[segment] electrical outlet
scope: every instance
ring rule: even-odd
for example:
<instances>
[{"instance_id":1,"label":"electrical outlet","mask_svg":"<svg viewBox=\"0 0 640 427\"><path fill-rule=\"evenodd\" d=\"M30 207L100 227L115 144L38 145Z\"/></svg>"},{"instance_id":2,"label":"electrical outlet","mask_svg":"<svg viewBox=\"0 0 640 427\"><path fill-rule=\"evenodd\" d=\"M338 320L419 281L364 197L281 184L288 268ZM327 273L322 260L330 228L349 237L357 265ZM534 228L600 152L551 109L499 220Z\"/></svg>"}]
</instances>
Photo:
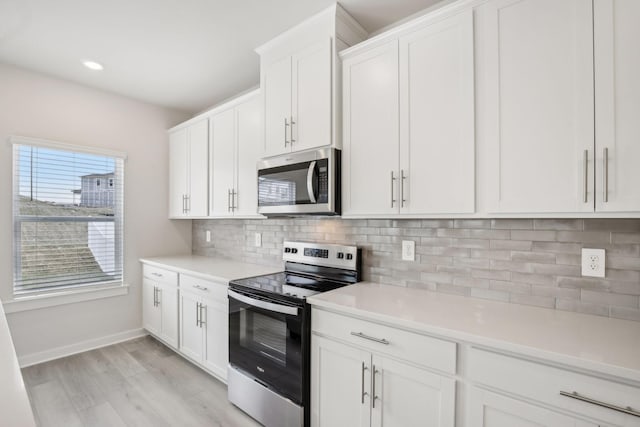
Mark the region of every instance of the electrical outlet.
<instances>
[{"instance_id":1,"label":"electrical outlet","mask_svg":"<svg viewBox=\"0 0 640 427\"><path fill-rule=\"evenodd\" d=\"M205 238L206 242L211 242L211 232L210 230L206 230L205 233Z\"/></svg>"},{"instance_id":2,"label":"electrical outlet","mask_svg":"<svg viewBox=\"0 0 640 427\"><path fill-rule=\"evenodd\" d=\"M261 233L255 233L255 247L261 247L262 243L262 240Z\"/></svg>"},{"instance_id":3,"label":"electrical outlet","mask_svg":"<svg viewBox=\"0 0 640 427\"><path fill-rule=\"evenodd\" d=\"M605 277L605 249L594 249L582 248L582 276L597 277Z\"/></svg>"},{"instance_id":4,"label":"electrical outlet","mask_svg":"<svg viewBox=\"0 0 640 427\"><path fill-rule=\"evenodd\" d=\"M402 241L402 259L406 261L415 261L415 242L413 241Z\"/></svg>"}]
</instances>

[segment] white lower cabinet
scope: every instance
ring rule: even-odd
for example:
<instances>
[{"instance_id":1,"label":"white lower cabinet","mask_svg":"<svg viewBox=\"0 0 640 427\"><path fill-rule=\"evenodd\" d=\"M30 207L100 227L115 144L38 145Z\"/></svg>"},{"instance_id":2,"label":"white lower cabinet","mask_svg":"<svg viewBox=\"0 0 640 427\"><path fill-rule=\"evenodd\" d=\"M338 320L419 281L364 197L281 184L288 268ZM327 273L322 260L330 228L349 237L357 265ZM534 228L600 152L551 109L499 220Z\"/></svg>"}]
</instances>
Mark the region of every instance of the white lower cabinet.
<instances>
[{"instance_id":1,"label":"white lower cabinet","mask_svg":"<svg viewBox=\"0 0 640 427\"><path fill-rule=\"evenodd\" d=\"M470 393L469 418L469 427L594 427L598 427L598 424L584 421L529 403L478 388L472 387Z\"/></svg>"},{"instance_id":2,"label":"white lower cabinet","mask_svg":"<svg viewBox=\"0 0 640 427\"><path fill-rule=\"evenodd\" d=\"M393 353L392 347L402 342L390 334L383 339L389 344L372 341L373 345L383 347L378 351L368 346L367 338L363 338L363 348L313 333L311 357L311 424L315 427L355 426L398 427L455 427L455 379L435 373L410 361L399 360L384 353L388 345ZM428 363L428 356L406 353L405 357L411 359L419 357L421 364ZM343 325L346 329L359 324L347 321ZM342 331L335 331L338 338ZM335 315L329 314L329 319Z\"/></svg>"},{"instance_id":3,"label":"white lower cabinet","mask_svg":"<svg viewBox=\"0 0 640 427\"><path fill-rule=\"evenodd\" d=\"M143 327L148 331L169 345L177 348L178 344L178 329L177 276L173 273L155 269L151 270L145 266L142 290L143 290Z\"/></svg>"},{"instance_id":4,"label":"white lower cabinet","mask_svg":"<svg viewBox=\"0 0 640 427\"><path fill-rule=\"evenodd\" d=\"M228 352L228 307L226 297L227 286L219 283L210 282L185 275L181 275L180 282L180 323L180 342L179 351L224 381L227 379Z\"/></svg>"}]
</instances>

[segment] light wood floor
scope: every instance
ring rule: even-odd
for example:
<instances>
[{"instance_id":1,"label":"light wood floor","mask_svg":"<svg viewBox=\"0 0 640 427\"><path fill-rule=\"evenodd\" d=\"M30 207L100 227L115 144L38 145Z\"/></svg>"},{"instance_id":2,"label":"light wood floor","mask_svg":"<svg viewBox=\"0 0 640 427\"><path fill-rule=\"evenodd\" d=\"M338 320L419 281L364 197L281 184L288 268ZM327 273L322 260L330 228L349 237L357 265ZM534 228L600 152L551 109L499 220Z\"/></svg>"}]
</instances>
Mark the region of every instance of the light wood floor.
<instances>
[{"instance_id":1,"label":"light wood floor","mask_svg":"<svg viewBox=\"0 0 640 427\"><path fill-rule=\"evenodd\" d=\"M259 426L253 420L228 402L225 385L187 361L151 337L145 337L25 368L22 371L38 426L89 426L93 427L104 426L112 427L127 426L193 426L252 427Z\"/></svg>"}]
</instances>

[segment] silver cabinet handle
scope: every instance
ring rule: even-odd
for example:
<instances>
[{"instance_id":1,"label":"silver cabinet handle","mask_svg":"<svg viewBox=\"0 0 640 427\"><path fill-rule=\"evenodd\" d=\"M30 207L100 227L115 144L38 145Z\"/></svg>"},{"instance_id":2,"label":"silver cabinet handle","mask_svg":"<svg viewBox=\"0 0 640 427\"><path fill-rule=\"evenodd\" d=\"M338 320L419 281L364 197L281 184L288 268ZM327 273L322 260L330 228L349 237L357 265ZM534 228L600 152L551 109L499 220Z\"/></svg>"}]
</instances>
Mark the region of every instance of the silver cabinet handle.
<instances>
[{"instance_id":1,"label":"silver cabinet handle","mask_svg":"<svg viewBox=\"0 0 640 427\"><path fill-rule=\"evenodd\" d=\"M316 165L316 161L312 161L309 165L309 167L307 173L307 189L309 197L311 203L314 204L316 203L316 199L313 188L313 173L315 169Z\"/></svg>"},{"instance_id":2,"label":"silver cabinet handle","mask_svg":"<svg viewBox=\"0 0 640 427\"><path fill-rule=\"evenodd\" d=\"M376 380L376 376L380 371L376 369L375 365L373 365L372 376L372 399L371 397L372 404L372 408L375 409L375 403L378 398L379 400L379 396L376 395L376 385L375 387Z\"/></svg>"},{"instance_id":3,"label":"silver cabinet handle","mask_svg":"<svg viewBox=\"0 0 640 427\"><path fill-rule=\"evenodd\" d=\"M186 207L187 213L189 213L191 209L190 195L186 195Z\"/></svg>"},{"instance_id":4,"label":"silver cabinet handle","mask_svg":"<svg viewBox=\"0 0 640 427\"><path fill-rule=\"evenodd\" d=\"M196 304L196 327L200 327L200 304L198 301Z\"/></svg>"},{"instance_id":5,"label":"silver cabinet handle","mask_svg":"<svg viewBox=\"0 0 640 427\"><path fill-rule=\"evenodd\" d=\"M182 197L182 204L183 210L182 208L183 214L185 214L187 213L186 206L186 195L183 194Z\"/></svg>"},{"instance_id":6,"label":"silver cabinet handle","mask_svg":"<svg viewBox=\"0 0 640 427\"><path fill-rule=\"evenodd\" d=\"M401 207L404 207L404 205L406 201L404 194L405 194L404 189L404 185L406 177L407 178L404 174L404 170L402 168L401 171L401 181L400 179L401 187Z\"/></svg>"},{"instance_id":7,"label":"silver cabinet handle","mask_svg":"<svg viewBox=\"0 0 640 427\"><path fill-rule=\"evenodd\" d=\"M150 273L154 276L159 277L163 277L163 274L158 273L154 272Z\"/></svg>"},{"instance_id":8,"label":"silver cabinet handle","mask_svg":"<svg viewBox=\"0 0 640 427\"><path fill-rule=\"evenodd\" d=\"M604 178L604 203L608 202L609 184L609 169L608 152L608 148L604 148L604 154L603 152L604 162L604 166L603 170Z\"/></svg>"},{"instance_id":9,"label":"silver cabinet handle","mask_svg":"<svg viewBox=\"0 0 640 427\"><path fill-rule=\"evenodd\" d=\"M351 332L350 334L357 337L369 340L380 343L385 345L389 345L391 343L390 342L383 338L384 339L377 338L364 334L361 332Z\"/></svg>"},{"instance_id":10,"label":"silver cabinet handle","mask_svg":"<svg viewBox=\"0 0 640 427\"><path fill-rule=\"evenodd\" d=\"M203 313L206 315L206 307L204 304L200 303L200 308L199 306L200 314L200 325L201 329L203 324L204 326L206 323L206 321L202 319L204 318Z\"/></svg>"},{"instance_id":11,"label":"silver cabinet handle","mask_svg":"<svg viewBox=\"0 0 640 427\"><path fill-rule=\"evenodd\" d=\"M153 301L154 307L157 307L157 288L155 285L153 288Z\"/></svg>"},{"instance_id":12,"label":"silver cabinet handle","mask_svg":"<svg viewBox=\"0 0 640 427\"><path fill-rule=\"evenodd\" d=\"M293 117L291 117L290 120L291 125L290 128L290 143L292 144L296 142L296 141L293 136L293 127L296 123L293 119Z\"/></svg>"},{"instance_id":13,"label":"silver cabinet handle","mask_svg":"<svg viewBox=\"0 0 640 427\"><path fill-rule=\"evenodd\" d=\"M228 212L231 212L231 189L228 189Z\"/></svg>"},{"instance_id":14,"label":"silver cabinet handle","mask_svg":"<svg viewBox=\"0 0 640 427\"><path fill-rule=\"evenodd\" d=\"M228 290L228 296L236 300L252 306L279 313L297 316L298 312L298 308L297 307L282 305L256 299L249 297L231 290Z\"/></svg>"},{"instance_id":15,"label":"silver cabinet handle","mask_svg":"<svg viewBox=\"0 0 640 427\"><path fill-rule=\"evenodd\" d=\"M204 287L196 284L197 285L193 285L193 287L200 290L207 291L208 289L208 287Z\"/></svg>"},{"instance_id":16,"label":"silver cabinet handle","mask_svg":"<svg viewBox=\"0 0 640 427\"><path fill-rule=\"evenodd\" d=\"M236 197L237 193L234 188L233 190L232 188L232 194L231 192L232 198L232 205L231 203L232 212L235 212L236 207L237 209L236 202Z\"/></svg>"},{"instance_id":17,"label":"silver cabinet handle","mask_svg":"<svg viewBox=\"0 0 640 427\"><path fill-rule=\"evenodd\" d=\"M584 170L584 203L588 203L588 150L584 150L583 160Z\"/></svg>"},{"instance_id":18,"label":"silver cabinet handle","mask_svg":"<svg viewBox=\"0 0 640 427\"><path fill-rule=\"evenodd\" d=\"M289 126L289 124L287 119L285 116L284 121L284 140L285 148L289 143L289 141L287 139L287 129Z\"/></svg>"},{"instance_id":19,"label":"silver cabinet handle","mask_svg":"<svg viewBox=\"0 0 640 427\"><path fill-rule=\"evenodd\" d=\"M162 289L158 287L156 287L156 306L160 306L161 304L161 297Z\"/></svg>"},{"instance_id":20,"label":"silver cabinet handle","mask_svg":"<svg viewBox=\"0 0 640 427\"><path fill-rule=\"evenodd\" d=\"M640 412L628 406L626 407L622 407L614 405L593 399L582 395L576 392L570 392L560 391L560 395L567 397L596 405L627 414L638 417L640 417Z\"/></svg>"},{"instance_id":21,"label":"silver cabinet handle","mask_svg":"<svg viewBox=\"0 0 640 427\"><path fill-rule=\"evenodd\" d=\"M396 201L394 197L394 183L396 179L394 176L394 172L392 170L391 172L391 207L393 208Z\"/></svg>"},{"instance_id":22,"label":"silver cabinet handle","mask_svg":"<svg viewBox=\"0 0 640 427\"><path fill-rule=\"evenodd\" d=\"M365 390L365 371L369 369L367 368L369 367L365 366L365 362L362 362L361 375L361 404L364 404L364 399L368 394Z\"/></svg>"}]
</instances>

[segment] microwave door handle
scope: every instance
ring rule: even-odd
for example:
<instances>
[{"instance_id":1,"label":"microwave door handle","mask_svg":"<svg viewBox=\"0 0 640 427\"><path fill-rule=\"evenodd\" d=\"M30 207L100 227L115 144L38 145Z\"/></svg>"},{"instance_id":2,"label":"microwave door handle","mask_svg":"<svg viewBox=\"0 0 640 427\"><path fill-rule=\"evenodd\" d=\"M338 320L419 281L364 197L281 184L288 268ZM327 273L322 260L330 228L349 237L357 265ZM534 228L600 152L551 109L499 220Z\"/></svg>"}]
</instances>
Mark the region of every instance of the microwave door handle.
<instances>
[{"instance_id":1,"label":"microwave door handle","mask_svg":"<svg viewBox=\"0 0 640 427\"><path fill-rule=\"evenodd\" d=\"M309 168L307 174L307 187L309 198L311 203L314 204L316 203L316 199L315 194L313 188L313 173L315 169L316 165L316 161L312 161L309 166Z\"/></svg>"},{"instance_id":2,"label":"microwave door handle","mask_svg":"<svg viewBox=\"0 0 640 427\"><path fill-rule=\"evenodd\" d=\"M231 290L228 290L228 295L234 299L252 306L264 309L270 311L288 315L298 316L298 308L289 306L282 305L260 300L254 299Z\"/></svg>"}]
</instances>

